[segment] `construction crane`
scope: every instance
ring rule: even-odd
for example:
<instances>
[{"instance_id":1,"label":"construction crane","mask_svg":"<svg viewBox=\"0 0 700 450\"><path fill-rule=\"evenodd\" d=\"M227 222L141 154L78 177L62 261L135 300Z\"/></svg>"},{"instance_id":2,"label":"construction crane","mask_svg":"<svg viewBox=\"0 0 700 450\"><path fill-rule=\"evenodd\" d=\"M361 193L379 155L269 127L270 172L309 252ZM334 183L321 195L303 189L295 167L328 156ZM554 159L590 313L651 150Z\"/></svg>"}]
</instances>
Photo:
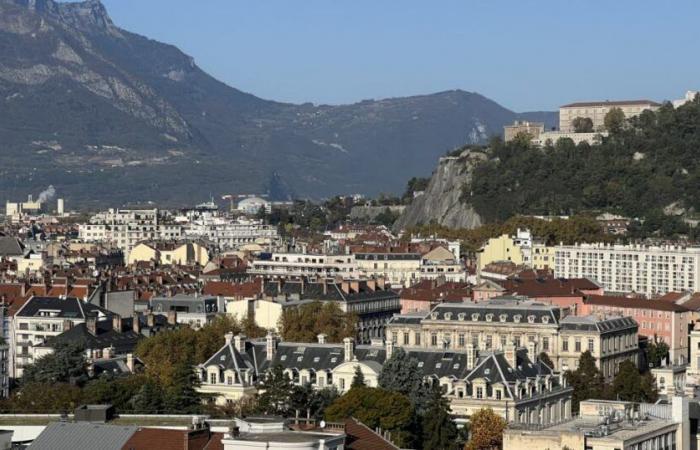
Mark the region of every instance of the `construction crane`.
<instances>
[{"instance_id":1,"label":"construction crane","mask_svg":"<svg viewBox=\"0 0 700 450\"><path fill-rule=\"evenodd\" d=\"M230 200L230 210L231 212L235 211L234 201L239 200L237 199L246 198L258 197L265 198L270 196L267 194L228 194L221 196L222 200Z\"/></svg>"}]
</instances>

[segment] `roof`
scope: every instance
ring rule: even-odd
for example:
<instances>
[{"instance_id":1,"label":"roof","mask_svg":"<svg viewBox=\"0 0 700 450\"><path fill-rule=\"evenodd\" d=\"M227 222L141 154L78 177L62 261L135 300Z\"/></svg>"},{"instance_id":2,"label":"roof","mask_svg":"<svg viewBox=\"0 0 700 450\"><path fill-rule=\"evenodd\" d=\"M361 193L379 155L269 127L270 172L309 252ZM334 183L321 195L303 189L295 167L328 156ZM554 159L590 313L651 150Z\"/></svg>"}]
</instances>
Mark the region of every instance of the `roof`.
<instances>
[{"instance_id":1,"label":"roof","mask_svg":"<svg viewBox=\"0 0 700 450\"><path fill-rule=\"evenodd\" d=\"M649 100L641 99L643 100L634 100L612 101L607 100L605 101L600 101L578 102L563 105L559 108L585 107L608 106L646 105L661 106L661 104L657 102Z\"/></svg>"},{"instance_id":2,"label":"roof","mask_svg":"<svg viewBox=\"0 0 700 450\"><path fill-rule=\"evenodd\" d=\"M78 342L83 343L86 349L101 349L113 347L117 354L123 354L133 351L139 340L142 336L138 333L134 332L131 327L133 319L123 319L125 325L129 325L128 329L117 330L113 329L113 320L98 321L96 324L96 334L92 334L88 329L85 323L81 323L76 325L70 329L54 337L48 339L46 343L39 345L44 346L52 347L61 342Z\"/></svg>"},{"instance_id":3,"label":"roof","mask_svg":"<svg viewBox=\"0 0 700 450\"><path fill-rule=\"evenodd\" d=\"M516 294L531 297L583 297L581 290L596 290L601 288L597 284L585 278L575 279L554 278L548 277L526 278L514 277L500 282L499 284L508 291Z\"/></svg>"},{"instance_id":4,"label":"roof","mask_svg":"<svg viewBox=\"0 0 700 450\"><path fill-rule=\"evenodd\" d=\"M349 418L345 420L346 446L343 448L351 450L398 450L399 448L388 441L354 418Z\"/></svg>"},{"instance_id":5,"label":"roof","mask_svg":"<svg viewBox=\"0 0 700 450\"><path fill-rule=\"evenodd\" d=\"M31 444L31 450L67 450L90 449L113 450L121 450L125 444L138 429L134 426L121 426L86 423L75 423L61 422L49 424Z\"/></svg>"},{"instance_id":6,"label":"roof","mask_svg":"<svg viewBox=\"0 0 700 450\"><path fill-rule=\"evenodd\" d=\"M10 236L4 236L0 238L0 256L20 256L24 254L24 249L25 247L20 240L14 237Z\"/></svg>"},{"instance_id":7,"label":"roof","mask_svg":"<svg viewBox=\"0 0 700 450\"><path fill-rule=\"evenodd\" d=\"M585 297L584 302L586 304L618 307L623 308L650 309L660 311L667 311L681 313L690 311L684 306L662 300L633 298L613 296L595 295L590 295Z\"/></svg>"},{"instance_id":8,"label":"roof","mask_svg":"<svg viewBox=\"0 0 700 450\"><path fill-rule=\"evenodd\" d=\"M57 315L53 318L62 318L85 319L87 313L94 313L105 316L111 316L114 314L109 311L93 304L84 302L76 298L72 297L60 298L62 297L32 297L17 311L16 315L20 317L34 317L38 315L40 311L45 310L56 311Z\"/></svg>"},{"instance_id":9,"label":"roof","mask_svg":"<svg viewBox=\"0 0 700 450\"><path fill-rule=\"evenodd\" d=\"M258 295L261 291L262 279L259 278L252 281L241 283L234 283L223 281L210 281L206 283L201 294L234 298L252 298Z\"/></svg>"},{"instance_id":10,"label":"roof","mask_svg":"<svg viewBox=\"0 0 700 450\"><path fill-rule=\"evenodd\" d=\"M570 315L561 320L560 324L561 330L567 330L596 331L602 333L627 329L637 329L638 325L636 321L630 317L613 316L599 317L595 315L579 316Z\"/></svg>"},{"instance_id":11,"label":"roof","mask_svg":"<svg viewBox=\"0 0 700 450\"><path fill-rule=\"evenodd\" d=\"M494 298L478 303L447 303L439 304L432 309L430 313L426 315L424 320L436 320L493 322L494 324L505 323L544 323L557 324L561 315L561 310L557 307L540 303L524 298L503 296Z\"/></svg>"},{"instance_id":12,"label":"roof","mask_svg":"<svg viewBox=\"0 0 700 450\"><path fill-rule=\"evenodd\" d=\"M139 428L122 447L122 450L150 450L154 449L163 450L191 450L209 448L213 450L214 446L206 447L213 436L208 429L194 430L165 429L161 428ZM221 438L219 435L218 441L220 444Z\"/></svg>"}]
</instances>

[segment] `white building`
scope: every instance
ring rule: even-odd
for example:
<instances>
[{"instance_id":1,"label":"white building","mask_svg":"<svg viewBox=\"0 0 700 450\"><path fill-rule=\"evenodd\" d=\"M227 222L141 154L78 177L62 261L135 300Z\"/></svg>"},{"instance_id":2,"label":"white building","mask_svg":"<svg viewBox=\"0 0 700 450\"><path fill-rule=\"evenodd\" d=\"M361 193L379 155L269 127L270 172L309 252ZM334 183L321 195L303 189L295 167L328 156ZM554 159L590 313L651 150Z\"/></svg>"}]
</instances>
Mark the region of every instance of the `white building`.
<instances>
[{"instance_id":1,"label":"white building","mask_svg":"<svg viewBox=\"0 0 700 450\"><path fill-rule=\"evenodd\" d=\"M687 91L684 98L675 100L672 103L675 109L695 99L699 92L690 90L688 91Z\"/></svg>"},{"instance_id":2,"label":"white building","mask_svg":"<svg viewBox=\"0 0 700 450\"><path fill-rule=\"evenodd\" d=\"M270 244L278 239L278 232L275 226L265 224L261 221L242 218L235 220L222 217L210 216L194 220L185 229L184 233L189 238L202 238L207 240L222 250L235 250L244 245L256 243L261 244Z\"/></svg>"},{"instance_id":3,"label":"white building","mask_svg":"<svg viewBox=\"0 0 700 450\"><path fill-rule=\"evenodd\" d=\"M165 221L161 216L158 209L154 209L132 210L109 209L108 211L96 214L91 218L89 223L79 225L79 238L85 242L95 242L107 244L120 248L124 253L126 258L135 245L142 241L149 240L180 240L184 234L182 225Z\"/></svg>"},{"instance_id":4,"label":"white building","mask_svg":"<svg viewBox=\"0 0 700 450\"><path fill-rule=\"evenodd\" d=\"M358 271L354 255L337 255L290 253L274 253L263 258L254 260L249 268L248 273L272 277L286 277L315 276L321 278L335 277L339 275L349 279Z\"/></svg>"},{"instance_id":5,"label":"white building","mask_svg":"<svg viewBox=\"0 0 700 450\"><path fill-rule=\"evenodd\" d=\"M560 245L555 247L554 273L556 277L569 278L587 278L597 281L607 292L630 292L643 293L651 296L672 291L697 291L700 283L700 247L662 246L627 245L608 245L597 244Z\"/></svg>"},{"instance_id":6,"label":"white building","mask_svg":"<svg viewBox=\"0 0 700 450\"><path fill-rule=\"evenodd\" d=\"M246 214L255 214L259 212L262 207L267 213L271 212L271 204L270 202L259 197L248 197L238 203L237 207L238 211L242 212Z\"/></svg>"}]
</instances>

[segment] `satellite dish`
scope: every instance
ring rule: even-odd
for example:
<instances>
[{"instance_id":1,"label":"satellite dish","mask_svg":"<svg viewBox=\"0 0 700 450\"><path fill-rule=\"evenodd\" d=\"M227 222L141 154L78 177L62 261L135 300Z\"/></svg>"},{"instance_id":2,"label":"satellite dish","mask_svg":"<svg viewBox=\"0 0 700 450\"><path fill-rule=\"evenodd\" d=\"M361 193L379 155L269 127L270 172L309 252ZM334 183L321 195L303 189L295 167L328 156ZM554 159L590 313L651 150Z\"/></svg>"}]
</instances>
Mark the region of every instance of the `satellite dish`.
<instances>
[{"instance_id":1,"label":"satellite dish","mask_svg":"<svg viewBox=\"0 0 700 450\"><path fill-rule=\"evenodd\" d=\"M320 428L324 428L326 427L326 423L325 420L321 420L320 425L319 423L320 427Z\"/></svg>"}]
</instances>

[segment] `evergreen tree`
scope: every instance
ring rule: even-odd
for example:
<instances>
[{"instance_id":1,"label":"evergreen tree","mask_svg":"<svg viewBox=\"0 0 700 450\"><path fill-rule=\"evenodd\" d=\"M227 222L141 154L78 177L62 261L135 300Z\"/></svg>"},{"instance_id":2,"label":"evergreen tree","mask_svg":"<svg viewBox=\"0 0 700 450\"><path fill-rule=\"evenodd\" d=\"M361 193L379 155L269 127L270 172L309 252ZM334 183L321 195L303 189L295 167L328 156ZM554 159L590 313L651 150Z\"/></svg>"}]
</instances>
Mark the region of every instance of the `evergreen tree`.
<instances>
[{"instance_id":1,"label":"evergreen tree","mask_svg":"<svg viewBox=\"0 0 700 450\"><path fill-rule=\"evenodd\" d=\"M391 357L384 364L378 378L378 383L381 388L401 393L409 398L419 414L424 413L429 395L428 390L424 382L422 369L418 367L418 361L410 356L401 348L396 348L393 352Z\"/></svg>"},{"instance_id":2,"label":"evergreen tree","mask_svg":"<svg viewBox=\"0 0 700 450\"><path fill-rule=\"evenodd\" d=\"M164 406L163 399L164 395L163 391L158 384L151 380L147 380L143 385L136 396L132 399L133 410L138 413L147 414L155 414L164 412Z\"/></svg>"},{"instance_id":3,"label":"evergreen tree","mask_svg":"<svg viewBox=\"0 0 700 450\"><path fill-rule=\"evenodd\" d=\"M74 343L57 343L54 349L54 352L40 358L33 364L24 369L22 379L22 383L56 383L65 382L73 384L81 384L87 381L87 375L85 354L83 345Z\"/></svg>"},{"instance_id":4,"label":"evergreen tree","mask_svg":"<svg viewBox=\"0 0 700 450\"><path fill-rule=\"evenodd\" d=\"M355 371L351 386L351 388L366 386L364 375L359 365L355 365Z\"/></svg>"},{"instance_id":5,"label":"evergreen tree","mask_svg":"<svg viewBox=\"0 0 700 450\"><path fill-rule=\"evenodd\" d=\"M190 364L185 363L176 367L174 375L174 380L171 386L166 387L164 394L164 407L168 412L175 413L197 413L201 408L201 396L196 390L198 380Z\"/></svg>"},{"instance_id":6,"label":"evergreen tree","mask_svg":"<svg viewBox=\"0 0 700 450\"><path fill-rule=\"evenodd\" d=\"M578 412L580 402L588 399L605 398L606 392L603 376L599 369L596 367L595 360L588 350L580 356L578 368L574 371L570 371L565 372L565 376L568 383L574 389L572 401L572 411Z\"/></svg>"},{"instance_id":7,"label":"evergreen tree","mask_svg":"<svg viewBox=\"0 0 700 450\"><path fill-rule=\"evenodd\" d=\"M625 360L619 365L619 370L612 383L612 392L619 400L638 402L655 402L658 396L654 383L652 375L647 372L643 377L634 363L629 360Z\"/></svg>"},{"instance_id":8,"label":"evergreen tree","mask_svg":"<svg viewBox=\"0 0 700 450\"><path fill-rule=\"evenodd\" d=\"M276 365L267 373L258 387L259 393L257 397L257 401L260 412L267 414L280 415L286 416L292 407L292 391L293 385L289 377L285 374L281 365Z\"/></svg>"},{"instance_id":9,"label":"evergreen tree","mask_svg":"<svg viewBox=\"0 0 700 450\"><path fill-rule=\"evenodd\" d=\"M426 449L433 449L456 450L459 446L458 439L459 435L457 427L450 415L450 408L448 400L444 398L442 389L438 385L434 385L430 391L430 396L426 408L426 412L422 421L422 446Z\"/></svg>"}]
</instances>

